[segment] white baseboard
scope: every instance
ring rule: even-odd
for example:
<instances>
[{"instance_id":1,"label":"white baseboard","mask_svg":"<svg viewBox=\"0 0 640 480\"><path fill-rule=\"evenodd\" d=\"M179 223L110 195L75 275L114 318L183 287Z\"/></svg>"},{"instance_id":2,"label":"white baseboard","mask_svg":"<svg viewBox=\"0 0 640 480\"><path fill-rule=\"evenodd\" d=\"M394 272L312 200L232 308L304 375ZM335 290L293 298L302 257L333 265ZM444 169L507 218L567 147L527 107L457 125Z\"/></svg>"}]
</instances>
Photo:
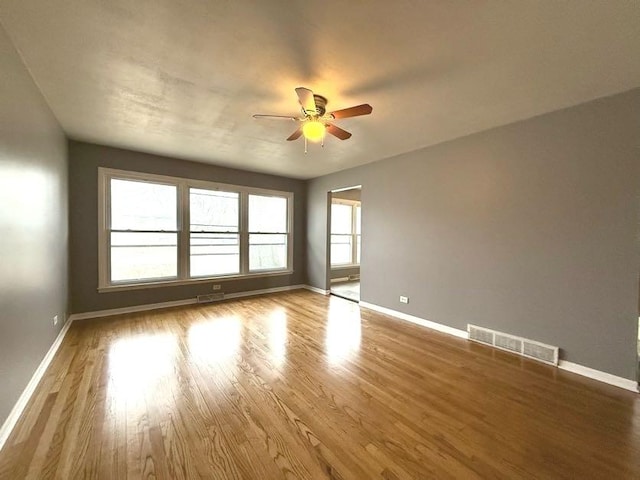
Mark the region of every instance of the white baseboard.
<instances>
[{"instance_id":1,"label":"white baseboard","mask_svg":"<svg viewBox=\"0 0 640 480\"><path fill-rule=\"evenodd\" d=\"M150 304L145 304L119 308L72 314L69 318L74 321L131 313L181 306L198 303L196 297L188 299L173 301ZM306 288L306 285L292 285L286 286L240 292L228 293L224 293L224 300L252 296Z\"/></svg>"},{"instance_id":2,"label":"white baseboard","mask_svg":"<svg viewBox=\"0 0 640 480\"><path fill-rule=\"evenodd\" d=\"M449 334L461 338L468 339L468 331L462 330L434 322L411 315L374 304L366 302L360 301L360 306L366 308L416 324L444 333Z\"/></svg>"},{"instance_id":3,"label":"white baseboard","mask_svg":"<svg viewBox=\"0 0 640 480\"><path fill-rule=\"evenodd\" d=\"M559 360L558 368L590 378L637 393L639 390L639 386L638 382L570 362L563 360ZM462 338L468 339L468 332L427 320L370 303L361 301L359 306L376 311L404 320L432 329Z\"/></svg>"},{"instance_id":4,"label":"white baseboard","mask_svg":"<svg viewBox=\"0 0 640 480\"><path fill-rule=\"evenodd\" d=\"M294 285L270 288L250 291L240 292L225 294L225 299L229 299L260 295L272 293L276 293L286 291L304 289L306 285L298 284L299 285Z\"/></svg>"},{"instance_id":5,"label":"white baseboard","mask_svg":"<svg viewBox=\"0 0 640 480\"><path fill-rule=\"evenodd\" d=\"M332 285L334 283L347 282L349 281L349 277L348 276L346 277L340 277L332 278L331 281Z\"/></svg>"},{"instance_id":6,"label":"white baseboard","mask_svg":"<svg viewBox=\"0 0 640 480\"><path fill-rule=\"evenodd\" d=\"M126 307L79 313L75 313L70 316L72 321L77 321L108 316L152 310L193 304L197 303L197 298L192 298L188 299L150 304L138 305Z\"/></svg>"},{"instance_id":7,"label":"white baseboard","mask_svg":"<svg viewBox=\"0 0 640 480\"><path fill-rule=\"evenodd\" d=\"M46 354L40 363L5 421L0 428L0 451L2 449L29 401L43 377L49 365L54 357L70 327L73 320L69 317Z\"/></svg>"},{"instance_id":8,"label":"white baseboard","mask_svg":"<svg viewBox=\"0 0 640 480\"><path fill-rule=\"evenodd\" d=\"M318 293L324 295L329 295L330 291L331 290L325 290L315 287L308 285L304 285L303 289L304 288L313 292Z\"/></svg>"},{"instance_id":9,"label":"white baseboard","mask_svg":"<svg viewBox=\"0 0 640 480\"><path fill-rule=\"evenodd\" d=\"M574 373L593 379L634 392L638 393L638 382L604 372L564 360L559 360L558 368Z\"/></svg>"}]
</instances>

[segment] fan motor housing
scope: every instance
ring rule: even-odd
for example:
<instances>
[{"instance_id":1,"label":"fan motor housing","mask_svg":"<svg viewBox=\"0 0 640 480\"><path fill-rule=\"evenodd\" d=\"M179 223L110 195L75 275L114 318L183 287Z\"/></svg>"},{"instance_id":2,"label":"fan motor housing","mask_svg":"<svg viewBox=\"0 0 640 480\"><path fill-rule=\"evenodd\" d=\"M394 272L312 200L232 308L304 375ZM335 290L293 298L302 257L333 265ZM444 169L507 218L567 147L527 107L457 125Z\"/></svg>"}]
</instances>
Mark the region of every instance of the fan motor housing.
<instances>
[{"instance_id":1,"label":"fan motor housing","mask_svg":"<svg viewBox=\"0 0 640 480\"><path fill-rule=\"evenodd\" d=\"M320 95L314 94L314 98L316 106L318 116L323 116L326 112L326 105L328 102L326 98Z\"/></svg>"}]
</instances>

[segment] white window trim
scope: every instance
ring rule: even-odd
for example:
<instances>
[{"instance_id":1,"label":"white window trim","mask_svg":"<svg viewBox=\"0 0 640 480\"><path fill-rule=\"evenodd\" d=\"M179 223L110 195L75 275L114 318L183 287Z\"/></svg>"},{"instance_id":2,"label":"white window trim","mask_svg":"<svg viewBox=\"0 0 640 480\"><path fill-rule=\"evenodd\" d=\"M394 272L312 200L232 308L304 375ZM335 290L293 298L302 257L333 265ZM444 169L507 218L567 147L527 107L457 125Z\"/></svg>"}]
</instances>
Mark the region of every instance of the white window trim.
<instances>
[{"instance_id":1,"label":"white window trim","mask_svg":"<svg viewBox=\"0 0 640 480\"><path fill-rule=\"evenodd\" d=\"M293 274L293 207L294 193L288 192L235 185L169 176L98 167L98 292L130 290L203 283ZM111 178L159 183L177 187L177 204L178 254L177 277L169 279L147 280L136 282L110 282L110 255L108 244L110 229L110 203L108 199L110 192L110 182ZM240 226L240 273L236 274L204 277L189 278L190 243L189 216L189 191L190 187L239 193ZM249 271L248 198L250 194L265 196L275 196L287 198L287 267L283 269Z\"/></svg>"},{"instance_id":2,"label":"white window trim","mask_svg":"<svg viewBox=\"0 0 640 480\"><path fill-rule=\"evenodd\" d=\"M355 207L360 206L362 201L336 198L332 198L331 204L337 204L348 205L352 207L352 219L351 234L335 234L336 235L351 235L352 239L352 250L351 255L352 263L331 264L330 267L333 270L347 269L360 267L360 263L353 262L353 260L357 259L357 238L358 236L356 226L356 220ZM328 245L331 247L331 240ZM334 233L330 232L330 239L332 234Z\"/></svg>"}]
</instances>

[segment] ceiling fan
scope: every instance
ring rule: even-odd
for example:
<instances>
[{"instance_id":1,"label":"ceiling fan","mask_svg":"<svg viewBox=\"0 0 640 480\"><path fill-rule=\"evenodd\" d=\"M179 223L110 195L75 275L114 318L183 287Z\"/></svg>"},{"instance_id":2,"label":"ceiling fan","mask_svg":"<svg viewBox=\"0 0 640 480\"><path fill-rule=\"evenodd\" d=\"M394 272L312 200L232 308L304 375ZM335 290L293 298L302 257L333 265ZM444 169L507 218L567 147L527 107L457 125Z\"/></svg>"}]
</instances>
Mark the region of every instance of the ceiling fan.
<instances>
[{"instance_id":1,"label":"ceiling fan","mask_svg":"<svg viewBox=\"0 0 640 480\"><path fill-rule=\"evenodd\" d=\"M342 140L346 140L350 138L352 134L330 122L334 120L370 114L372 113L372 107L368 104L363 104L327 113L326 111L327 99L323 96L315 94L309 89L302 87L295 88L301 108L302 116L292 116L255 114L254 113L253 118L265 118L288 119L302 124L286 139L292 141L297 139L303 135L305 139L305 154L306 152L306 141L319 142L324 143L325 134L328 133Z\"/></svg>"}]
</instances>

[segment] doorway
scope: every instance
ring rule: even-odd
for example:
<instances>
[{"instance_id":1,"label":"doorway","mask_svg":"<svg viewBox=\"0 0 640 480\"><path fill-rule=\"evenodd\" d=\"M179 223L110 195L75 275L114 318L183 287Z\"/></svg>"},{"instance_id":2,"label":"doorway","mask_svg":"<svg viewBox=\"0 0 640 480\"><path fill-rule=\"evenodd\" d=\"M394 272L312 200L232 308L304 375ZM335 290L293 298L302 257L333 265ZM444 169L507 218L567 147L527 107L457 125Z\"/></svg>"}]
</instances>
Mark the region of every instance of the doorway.
<instances>
[{"instance_id":1,"label":"doorway","mask_svg":"<svg viewBox=\"0 0 640 480\"><path fill-rule=\"evenodd\" d=\"M361 250L361 217L362 213L361 186L355 186L330 192L330 246L329 250L330 280L330 294L356 302L360 302L360 272Z\"/></svg>"}]
</instances>

